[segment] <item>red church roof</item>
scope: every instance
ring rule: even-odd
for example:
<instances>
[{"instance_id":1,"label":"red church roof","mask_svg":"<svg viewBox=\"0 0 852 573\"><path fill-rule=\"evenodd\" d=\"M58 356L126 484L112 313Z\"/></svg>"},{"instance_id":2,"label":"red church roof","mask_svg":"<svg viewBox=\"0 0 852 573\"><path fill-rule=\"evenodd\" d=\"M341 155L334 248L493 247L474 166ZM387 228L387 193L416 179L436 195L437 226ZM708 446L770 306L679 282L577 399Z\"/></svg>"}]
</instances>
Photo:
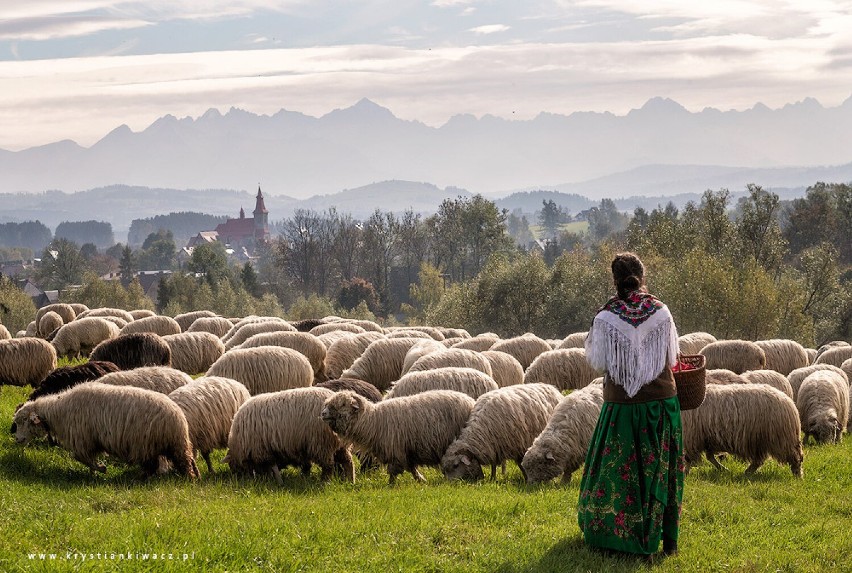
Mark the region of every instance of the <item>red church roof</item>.
<instances>
[{"instance_id":1,"label":"red church roof","mask_svg":"<svg viewBox=\"0 0 852 573\"><path fill-rule=\"evenodd\" d=\"M220 240L224 242L238 242L254 236L254 218L239 218L237 219L229 219L224 223L218 225L215 230Z\"/></svg>"},{"instance_id":2,"label":"red church roof","mask_svg":"<svg viewBox=\"0 0 852 573\"><path fill-rule=\"evenodd\" d=\"M260 187L258 187L258 192L256 196L256 206L253 212L255 217L259 214L264 213L268 213L264 203L264 199Z\"/></svg>"}]
</instances>

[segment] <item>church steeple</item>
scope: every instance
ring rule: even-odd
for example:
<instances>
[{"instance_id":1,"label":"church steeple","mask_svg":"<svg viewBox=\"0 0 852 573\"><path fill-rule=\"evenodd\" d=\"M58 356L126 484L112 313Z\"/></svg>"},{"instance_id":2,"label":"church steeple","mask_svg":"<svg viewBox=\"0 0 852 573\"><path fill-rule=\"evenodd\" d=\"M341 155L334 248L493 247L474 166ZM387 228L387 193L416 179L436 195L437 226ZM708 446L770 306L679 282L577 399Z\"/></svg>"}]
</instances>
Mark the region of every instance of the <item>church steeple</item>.
<instances>
[{"instance_id":1,"label":"church steeple","mask_svg":"<svg viewBox=\"0 0 852 573\"><path fill-rule=\"evenodd\" d=\"M265 206L264 200L260 186L259 185L256 197L256 205L253 212L254 218L255 240L268 240L270 236L268 224L268 211Z\"/></svg>"}]
</instances>

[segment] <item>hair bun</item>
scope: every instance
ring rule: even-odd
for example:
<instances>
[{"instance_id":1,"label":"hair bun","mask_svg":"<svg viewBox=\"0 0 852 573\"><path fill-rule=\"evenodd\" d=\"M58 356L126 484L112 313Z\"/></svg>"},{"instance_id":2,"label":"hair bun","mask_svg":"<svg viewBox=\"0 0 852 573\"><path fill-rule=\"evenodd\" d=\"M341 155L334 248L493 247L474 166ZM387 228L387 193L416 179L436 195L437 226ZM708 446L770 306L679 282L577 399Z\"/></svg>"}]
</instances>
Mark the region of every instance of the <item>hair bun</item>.
<instances>
[{"instance_id":1,"label":"hair bun","mask_svg":"<svg viewBox=\"0 0 852 573\"><path fill-rule=\"evenodd\" d=\"M634 290L638 289L641 285L641 280L635 275L630 275L623 278L620 282L620 286L627 290Z\"/></svg>"}]
</instances>

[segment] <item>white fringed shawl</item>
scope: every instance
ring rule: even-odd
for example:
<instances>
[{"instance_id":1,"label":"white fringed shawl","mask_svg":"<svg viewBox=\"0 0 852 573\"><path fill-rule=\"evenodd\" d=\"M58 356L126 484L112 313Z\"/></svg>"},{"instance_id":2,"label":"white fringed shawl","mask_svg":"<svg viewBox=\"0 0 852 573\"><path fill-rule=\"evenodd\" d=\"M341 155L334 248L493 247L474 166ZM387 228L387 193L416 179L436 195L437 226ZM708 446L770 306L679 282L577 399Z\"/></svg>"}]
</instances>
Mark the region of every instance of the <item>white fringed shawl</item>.
<instances>
[{"instance_id":1,"label":"white fringed shawl","mask_svg":"<svg viewBox=\"0 0 852 573\"><path fill-rule=\"evenodd\" d=\"M629 397L633 397L643 386L656 379L667 365L671 367L676 364L678 351L678 334L670 312L666 306L660 303L656 311L636 326L608 310L602 310L596 315L585 342L586 359L596 369L606 371L613 383L622 386Z\"/></svg>"}]
</instances>

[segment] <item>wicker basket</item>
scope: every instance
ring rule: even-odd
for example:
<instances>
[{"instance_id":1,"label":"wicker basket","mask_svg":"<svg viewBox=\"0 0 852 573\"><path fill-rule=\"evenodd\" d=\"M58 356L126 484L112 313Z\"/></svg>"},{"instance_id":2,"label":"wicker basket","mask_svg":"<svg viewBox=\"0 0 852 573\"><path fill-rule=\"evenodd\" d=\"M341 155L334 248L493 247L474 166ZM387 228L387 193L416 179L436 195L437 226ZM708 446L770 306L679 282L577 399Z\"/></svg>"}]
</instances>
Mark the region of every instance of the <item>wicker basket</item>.
<instances>
[{"instance_id":1,"label":"wicker basket","mask_svg":"<svg viewBox=\"0 0 852 573\"><path fill-rule=\"evenodd\" d=\"M706 371L705 367L706 363L704 355L680 355L678 359L680 363L689 366L689 368L673 372L675 380L681 410L690 410L699 407L702 403L705 396L706 380L705 375Z\"/></svg>"}]
</instances>

